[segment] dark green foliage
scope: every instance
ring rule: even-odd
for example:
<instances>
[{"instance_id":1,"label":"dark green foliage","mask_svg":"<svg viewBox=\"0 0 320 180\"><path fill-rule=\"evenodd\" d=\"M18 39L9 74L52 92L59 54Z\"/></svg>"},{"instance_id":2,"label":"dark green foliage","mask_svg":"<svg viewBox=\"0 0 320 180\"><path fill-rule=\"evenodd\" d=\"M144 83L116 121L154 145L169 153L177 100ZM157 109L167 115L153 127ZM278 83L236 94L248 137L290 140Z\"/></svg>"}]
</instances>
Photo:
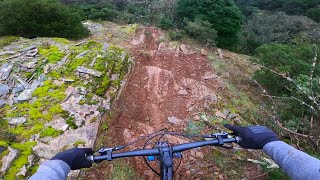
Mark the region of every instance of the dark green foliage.
<instances>
[{"instance_id":1,"label":"dark green foliage","mask_svg":"<svg viewBox=\"0 0 320 180\"><path fill-rule=\"evenodd\" d=\"M212 24L208 21L205 21L200 19L196 19L194 22L186 20L186 25L184 28L184 29L190 37L191 37L197 40L202 43L207 44L213 45L215 44L215 40L217 37L217 32L216 30L212 28Z\"/></svg>"},{"instance_id":2,"label":"dark green foliage","mask_svg":"<svg viewBox=\"0 0 320 180\"><path fill-rule=\"evenodd\" d=\"M166 30L170 29L174 27L174 23L173 20L165 16L163 16L160 20L158 24L158 27L162 29Z\"/></svg>"},{"instance_id":3,"label":"dark green foliage","mask_svg":"<svg viewBox=\"0 0 320 180\"><path fill-rule=\"evenodd\" d=\"M183 30L175 30L171 31L168 31L168 35L170 39L174 41L179 40L185 37L186 37L186 32Z\"/></svg>"},{"instance_id":4,"label":"dark green foliage","mask_svg":"<svg viewBox=\"0 0 320 180\"><path fill-rule=\"evenodd\" d=\"M275 42L276 43L293 44L296 38L303 37L308 40L314 42L318 42L320 39L320 28L319 24L304 16L289 16L282 12L271 13L273 12L255 10L247 21L244 32L243 36L245 43L243 48L250 53L254 52L255 48L256 48L263 44L271 43Z\"/></svg>"},{"instance_id":5,"label":"dark green foliage","mask_svg":"<svg viewBox=\"0 0 320 180\"><path fill-rule=\"evenodd\" d=\"M4 0L0 5L0 35L13 35L26 37L30 38L39 37L45 37L49 36L54 37L62 37L75 39L84 37L89 35L88 31L81 23L79 14L74 11L66 6L61 4L54 0L31 0L27 1L23 0Z\"/></svg>"},{"instance_id":6,"label":"dark green foliage","mask_svg":"<svg viewBox=\"0 0 320 180\"><path fill-rule=\"evenodd\" d=\"M177 7L177 17L181 23L186 17L190 21L195 21L196 19L200 19L208 22L212 24L211 28L216 30L218 32L217 45L224 47L231 47L236 45L239 39L239 34L241 30L242 19L242 15L239 9L235 4L233 0L204 0L200 1L196 0L179 0Z\"/></svg>"},{"instance_id":7,"label":"dark green foliage","mask_svg":"<svg viewBox=\"0 0 320 180\"><path fill-rule=\"evenodd\" d=\"M319 23L320 21L320 8L318 7L314 8L309 9L306 13L306 16L310 18Z\"/></svg>"},{"instance_id":8,"label":"dark green foliage","mask_svg":"<svg viewBox=\"0 0 320 180\"><path fill-rule=\"evenodd\" d=\"M277 11L282 11L288 14L293 15L300 15L307 11L309 9L317 6L320 5L320 1L318 0L237 0L236 2L241 8L243 10L250 6L253 6L258 8L262 10Z\"/></svg>"},{"instance_id":9,"label":"dark green foliage","mask_svg":"<svg viewBox=\"0 0 320 180\"><path fill-rule=\"evenodd\" d=\"M84 19L89 20L100 20L115 21L119 13L114 5L108 3L106 4L84 4L76 5L75 7L80 9L83 13L82 12L82 16L84 16Z\"/></svg>"},{"instance_id":10,"label":"dark green foliage","mask_svg":"<svg viewBox=\"0 0 320 180\"><path fill-rule=\"evenodd\" d=\"M276 71L282 74L287 75L292 78L295 79L301 75L309 75L311 67L313 56L312 48L308 45L298 46L293 46L278 44L269 44L261 46L257 50L257 59L258 63L263 65ZM282 78L267 70L261 70L256 76L268 89L272 91L272 93L277 95L284 94L290 95L287 89L284 88L285 86L288 87L290 83Z\"/></svg>"},{"instance_id":11,"label":"dark green foliage","mask_svg":"<svg viewBox=\"0 0 320 180\"><path fill-rule=\"evenodd\" d=\"M258 58L256 61L260 64L277 72L277 74L265 68L263 68L255 73L255 79L266 88L269 93L276 96L283 97L278 103L278 115L282 123L287 127L291 129L305 134L310 133L311 127L309 121L312 115L317 120L319 115L307 106L296 100L290 97L294 97L312 106L314 102L309 99L314 93L320 94L320 89L317 84L319 79L320 69L319 64L315 68L314 77L312 82L310 81L310 77L314 56L313 47L309 44L290 45L276 44L268 44L260 47L256 50ZM281 76L290 77L295 82L290 82ZM316 128L314 124L314 128Z\"/></svg>"}]
</instances>

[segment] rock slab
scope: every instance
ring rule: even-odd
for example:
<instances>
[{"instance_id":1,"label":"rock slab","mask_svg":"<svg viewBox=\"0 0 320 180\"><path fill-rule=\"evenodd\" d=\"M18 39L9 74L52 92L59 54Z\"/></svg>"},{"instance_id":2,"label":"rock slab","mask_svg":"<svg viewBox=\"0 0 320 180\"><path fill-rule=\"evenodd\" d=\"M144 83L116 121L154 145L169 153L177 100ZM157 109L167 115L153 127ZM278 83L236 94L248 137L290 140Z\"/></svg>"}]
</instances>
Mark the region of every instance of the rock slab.
<instances>
[{"instance_id":1,"label":"rock slab","mask_svg":"<svg viewBox=\"0 0 320 180\"><path fill-rule=\"evenodd\" d=\"M25 117L19 117L17 118L12 118L8 120L8 123L11 125L17 125L25 123L27 120Z\"/></svg>"},{"instance_id":2,"label":"rock slab","mask_svg":"<svg viewBox=\"0 0 320 180\"><path fill-rule=\"evenodd\" d=\"M80 66L78 66L77 69L77 71L83 73L91 75L97 77L99 77L103 74L101 72L94 70L90 69Z\"/></svg>"},{"instance_id":3,"label":"rock slab","mask_svg":"<svg viewBox=\"0 0 320 180\"><path fill-rule=\"evenodd\" d=\"M16 157L18 156L19 151L14 149L10 147L8 147L9 153L8 155L3 157L2 160L2 168L1 166L0 172L3 173L7 171Z\"/></svg>"}]
</instances>

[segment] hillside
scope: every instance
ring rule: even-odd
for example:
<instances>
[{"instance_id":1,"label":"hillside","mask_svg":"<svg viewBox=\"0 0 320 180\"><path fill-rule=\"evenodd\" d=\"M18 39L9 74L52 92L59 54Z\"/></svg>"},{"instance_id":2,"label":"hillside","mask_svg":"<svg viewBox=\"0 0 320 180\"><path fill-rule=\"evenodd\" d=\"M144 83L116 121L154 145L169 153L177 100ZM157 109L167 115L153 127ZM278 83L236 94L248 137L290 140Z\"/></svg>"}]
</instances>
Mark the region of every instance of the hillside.
<instances>
[{"instance_id":1,"label":"hillside","mask_svg":"<svg viewBox=\"0 0 320 180\"><path fill-rule=\"evenodd\" d=\"M130 143L141 137L165 128L169 131L192 134L221 132L226 131L222 124L229 123L243 125L255 123L257 119L266 116L257 104L262 103L259 92L255 91L249 78L257 68L248 62L249 56L242 55L219 49L207 49L200 46L187 39L182 42L175 42L168 39L164 32L156 28L141 26L131 39L122 39L118 33L122 28L111 23L104 23L107 32L103 32L105 35L109 34L108 41L117 42L128 48L134 58L134 65L119 97L114 103L110 112L106 114L100 127L97 140L95 145L96 149L103 147L113 147ZM274 165L261 151L248 151L240 149L238 145L234 144L236 148L232 150L227 150L219 148L202 148L184 153L184 157L179 169L176 173L176 179L191 179L197 178L224 179L249 179L253 178L266 179L274 174L278 174L278 169L266 170L267 167ZM100 179L104 178L111 179L157 179L156 175L145 165L142 158L120 160L110 163L104 162L86 171L82 171L81 177L85 179ZM174 144L192 141L192 140L174 136L168 136L167 140ZM143 141L125 148L127 150L141 148ZM94 36L97 40L100 36ZM277 177L283 177L280 173Z\"/></svg>"},{"instance_id":2,"label":"hillside","mask_svg":"<svg viewBox=\"0 0 320 180\"><path fill-rule=\"evenodd\" d=\"M75 42L59 38L44 38L28 39L3 37L1 42L6 42L1 49L2 67L2 107L1 142L2 174L5 179L23 179L34 173L40 163L50 158L59 151L73 147L93 147L98 148L129 143L143 135L149 134L165 127L172 131L184 133L209 133L226 131L222 125L226 123L235 123L241 125L252 123L259 112L257 104L259 98L253 98L241 91L249 91L250 86L244 84L256 68L246 62L250 57L216 49L204 49L188 40L183 43L171 41L158 28L133 25L122 26L108 22L101 23L86 22L93 35L87 39ZM268 165L260 151L251 151L241 150L236 144L234 150L226 150L218 148L204 148L187 152L176 176L189 179L199 177L225 179L236 179L258 177L267 178L268 171L262 170ZM87 179L107 177L111 179L129 177L135 178L142 177L150 179L157 178L139 159L102 163L87 171L81 173L82 178ZM171 143L185 142L190 140L177 137L169 137ZM77 177L78 172L74 171L70 176ZM138 148L139 144L135 144L132 149Z\"/></svg>"}]
</instances>

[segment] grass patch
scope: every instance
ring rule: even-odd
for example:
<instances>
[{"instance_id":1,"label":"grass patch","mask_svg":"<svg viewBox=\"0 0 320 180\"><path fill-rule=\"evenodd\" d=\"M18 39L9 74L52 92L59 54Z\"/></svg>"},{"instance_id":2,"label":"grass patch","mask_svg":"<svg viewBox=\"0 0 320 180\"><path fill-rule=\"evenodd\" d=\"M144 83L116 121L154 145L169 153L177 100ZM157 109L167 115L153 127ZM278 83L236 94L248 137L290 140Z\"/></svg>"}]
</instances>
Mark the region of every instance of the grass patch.
<instances>
[{"instance_id":1,"label":"grass patch","mask_svg":"<svg viewBox=\"0 0 320 180\"><path fill-rule=\"evenodd\" d=\"M74 147L77 147L83 145L83 146L87 143L85 141L79 140L73 143Z\"/></svg>"},{"instance_id":2,"label":"grass patch","mask_svg":"<svg viewBox=\"0 0 320 180\"><path fill-rule=\"evenodd\" d=\"M50 126L48 127L40 133L40 136L41 138L46 137L56 137L62 134L64 132L61 130L57 130Z\"/></svg>"},{"instance_id":3,"label":"grass patch","mask_svg":"<svg viewBox=\"0 0 320 180\"><path fill-rule=\"evenodd\" d=\"M188 124L185 131L188 134L199 134L205 129L206 125L206 123L202 121L191 121L191 119L188 123Z\"/></svg>"},{"instance_id":4,"label":"grass patch","mask_svg":"<svg viewBox=\"0 0 320 180\"><path fill-rule=\"evenodd\" d=\"M16 41L20 38L19 37L13 36L2 36L4 37L0 37L0 48L2 48L2 47L10 45L11 43Z\"/></svg>"},{"instance_id":5,"label":"grass patch","mask_svg":"<svg viewBox=\"0 0 320 180\"><path fill-rule=\"evenodd\" d=\"M39 48L39 54L43 55L44 57L48 59L48 63L54 64L62 59L65 55L65 53L58 50L60 49L56 46L51 45L48 49L43 48Z\"/></svg>"}]
</instances>

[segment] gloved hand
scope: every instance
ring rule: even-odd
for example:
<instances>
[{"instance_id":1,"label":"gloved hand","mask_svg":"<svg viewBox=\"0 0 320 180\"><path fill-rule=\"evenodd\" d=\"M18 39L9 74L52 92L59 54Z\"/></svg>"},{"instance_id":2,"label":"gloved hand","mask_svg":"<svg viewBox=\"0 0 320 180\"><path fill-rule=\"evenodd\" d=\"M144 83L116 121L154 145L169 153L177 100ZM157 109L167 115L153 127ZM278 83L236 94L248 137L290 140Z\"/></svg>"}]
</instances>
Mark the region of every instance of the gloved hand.
<instances>
[{"instance_id":1,"label":"gloved hand","mask_svg":"<svg viewBox=\"0 0 320 180\"><path fill-rule=\"evenodd\" d=\"M240 140L239 144L242 148L253 149L262 149L264 145L270 142L275 141L280 141L280 140L275 133L271 130L264 126L253 126L243 127L226 124L225 127L233 131L235 135L239 136Z\"/></svg>"},{"instance_id":2,"label":"gloved hand","mask_svg":"<svg viewBox=\"0 0 320 180\"><path fill-rule=\"evenodd\" d=\"M93 165L92 164L91 162L86 160L85 157L87 155L91 155L94 153L92 149L90 148L75 148L59 153L52 158L51 160L61 160L68 164L70 166L71 170L75 170L83 168L89 168Z\"/></svg>"}]
</instances>

